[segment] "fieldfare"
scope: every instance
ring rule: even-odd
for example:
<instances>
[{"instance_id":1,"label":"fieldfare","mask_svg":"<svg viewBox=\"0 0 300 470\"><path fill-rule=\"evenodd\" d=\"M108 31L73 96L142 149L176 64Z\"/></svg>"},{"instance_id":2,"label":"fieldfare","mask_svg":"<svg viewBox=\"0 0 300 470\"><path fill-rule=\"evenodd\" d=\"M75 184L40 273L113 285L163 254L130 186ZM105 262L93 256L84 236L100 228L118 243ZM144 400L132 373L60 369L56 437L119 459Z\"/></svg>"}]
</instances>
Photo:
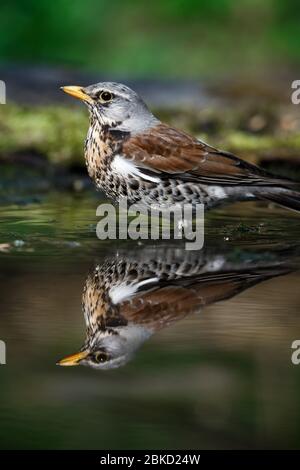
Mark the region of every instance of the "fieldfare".
<instances>
[{"instance_id":1,"label":"fieldfare","mask_svg":"<svg viewBox=\"0 0 300 470\"><path fill-rule=\"evenodd\" d=\"M294 210L300 211L300 194L295 188L297 183L273 175L255 166L240 159L231 153L217 149L180 130L163 123L152 114L138 94L126 86L118 83L104 82L86 87L68 86L61 88L67 93L81 100L89 107L90 125L85 144L85 156L88 172L98 188L103 190L107 196L117 201L124 196L132 203L140 202L147 205L164 206L202 203L207 209L226 203L256 199L271 201Z\"/></svg>"},{"instance_id":2,"label":"fieldfare","mask_svg":"<svg viewBox=\"0 0 300 470\"><path fill-rule=\"evenodd\" d=\"M280 253L273 252L271 256L260 256L243 253L239 262L232 253L217 252L216 248L195 253L174 247L155 249L145 247L137 252L128 251L111 256L101 265L96 266L88 276L84 287L82 304L86 326L86 340L80 352L66 357L57 363L63 366L75 366L80 364L99 369L108 369L120 367L130 361L136 352L144 342L161 329L165 328L191 314L200 312L202 308L218 301L228 299L254 285L270 278L289 273L293 268L286 258L287 254L284 250L284 260ZM290 256L294 261L294 253Z\"/></svg>"}]
</instances>

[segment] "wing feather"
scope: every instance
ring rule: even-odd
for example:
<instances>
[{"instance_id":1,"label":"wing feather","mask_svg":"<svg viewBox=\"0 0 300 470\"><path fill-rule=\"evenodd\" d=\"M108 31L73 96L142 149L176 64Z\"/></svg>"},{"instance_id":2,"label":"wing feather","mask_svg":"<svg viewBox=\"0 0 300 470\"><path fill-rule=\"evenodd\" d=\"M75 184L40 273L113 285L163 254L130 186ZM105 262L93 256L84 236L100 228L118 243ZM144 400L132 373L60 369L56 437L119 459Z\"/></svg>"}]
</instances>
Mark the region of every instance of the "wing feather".
<instances>
[{"instance_id":1,"label":"wing feather","mask_svg":"<svg viewBox=\"0 0 300 470\"><path fill-rule=\"evenodd\" d=\"M123 144L122 151L124 157L132 161L139 167L148 172L155 174L159 173L161 177L179 177L183 180L209 184L236 185L254 185L290 187L294 182L277 178L256 166L242 160L230 153L221 151L204 143L184 132L163 124L159 124L148 131L128 138Z\"/></svg>"}]
</instances>

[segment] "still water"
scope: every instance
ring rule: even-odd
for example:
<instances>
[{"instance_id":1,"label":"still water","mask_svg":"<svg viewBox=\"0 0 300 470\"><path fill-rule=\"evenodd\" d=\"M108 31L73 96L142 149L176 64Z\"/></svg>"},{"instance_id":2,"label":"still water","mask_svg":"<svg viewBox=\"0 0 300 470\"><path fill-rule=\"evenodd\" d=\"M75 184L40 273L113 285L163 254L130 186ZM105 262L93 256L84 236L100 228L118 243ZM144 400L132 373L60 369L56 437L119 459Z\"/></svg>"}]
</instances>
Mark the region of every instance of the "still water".
<instances>
[{"instance_id":1,"label":"still water","mask_svg":"<svg viewBox=\"0 0 300 470\"><path fill-rule=\"evenodd\" d=\"M8 364L0 366L0 448L155 449L300 447L300 367L291 363L291 343L300 337L299 243L300 219L297 215L280 209L250 204L239 205L210 213L206 219L205 248L199 252L185 252L184 243L120 242L98 241L95 234L97 199L92 195L51 194L35 204L0 206L0 242L1 284L0 339L6 342ZM55 363L67 357L64 362L79 362L77 367L61 367Z\"/></svg>"}]
</instances>

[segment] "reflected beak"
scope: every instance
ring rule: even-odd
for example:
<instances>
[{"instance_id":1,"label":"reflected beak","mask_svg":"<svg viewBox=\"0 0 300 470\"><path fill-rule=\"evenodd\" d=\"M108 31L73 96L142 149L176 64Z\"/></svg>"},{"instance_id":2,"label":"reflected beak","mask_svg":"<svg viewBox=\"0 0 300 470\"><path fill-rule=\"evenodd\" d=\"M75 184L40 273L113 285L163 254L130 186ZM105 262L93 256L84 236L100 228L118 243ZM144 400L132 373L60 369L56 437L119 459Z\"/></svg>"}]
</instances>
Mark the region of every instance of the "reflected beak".
<instances>
[{"instance_id":1,"label":"reflected beak","mask_svg":"<svg viewBox=\"0 0 300 470\"><path fill-rule=\"evenodd\" d=\"M92 101L91 97L84 92L82 87L78 86L65 86L60 88L66 93L78 99L85 101L92 102Z\"/></svg>"},{"instance_id":2,"label":"reflected beak","mask_svg":"<svg viewBox=\"0 0 300 470\"><path fill-rule=\"evenodd\" d=\"M75 366L79 365L80 362L88 356L89 352L90 351L84 351L71 355L67 356L56 363L57 365L64 366Z\"/></svg>"}]
</instances>

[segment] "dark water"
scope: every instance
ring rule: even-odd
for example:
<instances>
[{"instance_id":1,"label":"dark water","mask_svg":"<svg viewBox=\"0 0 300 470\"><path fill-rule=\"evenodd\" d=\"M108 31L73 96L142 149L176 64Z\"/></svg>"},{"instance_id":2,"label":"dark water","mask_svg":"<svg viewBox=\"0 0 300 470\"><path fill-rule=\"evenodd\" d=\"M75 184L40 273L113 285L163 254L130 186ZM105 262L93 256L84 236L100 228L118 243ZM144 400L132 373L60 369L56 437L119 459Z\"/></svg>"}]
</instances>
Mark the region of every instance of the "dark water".
<instances>
[{"instance_id":1,"label":"dark water","mask_svg":"<svg viewBox=\"0 0 300 470\"><path fill-rule=\"evenodd\" d=\"M97 448L101 449L132 448L299 448L300 436L300 367L291 363L291 342L300 338L299 243L300 218L284 210L249 204L240 205L208 214L206 222L205 248L200 252L186 252L182 243L99 242L95 235L97 201L94 197L53 194L38 204L0 206L0 241L1 285L0 338L7 344L7 364L0 367L0 444L1 448ZM94 362L100 370L89 367L59 367L56 362L69 354L78 352L83 344L99 348L86 361ZM111 299L111 288L115 296L129 295L116 310ZM116 330L123 339L119 344ZM89 328L86 344L86 321Z\"/></svg>"}]
</instances>

